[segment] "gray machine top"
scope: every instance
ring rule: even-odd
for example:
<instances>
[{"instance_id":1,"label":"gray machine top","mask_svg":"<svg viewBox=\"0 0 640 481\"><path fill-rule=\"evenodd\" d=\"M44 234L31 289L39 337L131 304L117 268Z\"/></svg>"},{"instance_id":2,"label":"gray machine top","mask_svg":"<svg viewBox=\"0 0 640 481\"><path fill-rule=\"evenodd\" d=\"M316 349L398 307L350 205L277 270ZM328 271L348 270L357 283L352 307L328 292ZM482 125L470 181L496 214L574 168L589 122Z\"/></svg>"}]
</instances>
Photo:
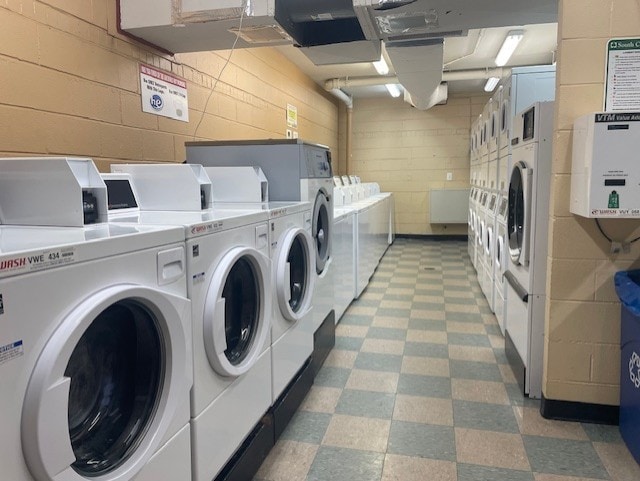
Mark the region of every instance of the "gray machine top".
<instances>
[{"instance_id":1,"label":"gray machine top","mask_svg":"<svg viewBox=\"0 0 640 481\"><path fill-rule=\"evenodd\" d=\"M284 140L270 139L266 140L186 142L187 163L200 164L206 167L233 166L254 166L261 167L269 183L270 200L277 201L302 201L300 179L327 179L331 181L333 175L331 165L331 153L328 147L322 145L307 143L300 139Z\"/></svg>"}]
</instances>

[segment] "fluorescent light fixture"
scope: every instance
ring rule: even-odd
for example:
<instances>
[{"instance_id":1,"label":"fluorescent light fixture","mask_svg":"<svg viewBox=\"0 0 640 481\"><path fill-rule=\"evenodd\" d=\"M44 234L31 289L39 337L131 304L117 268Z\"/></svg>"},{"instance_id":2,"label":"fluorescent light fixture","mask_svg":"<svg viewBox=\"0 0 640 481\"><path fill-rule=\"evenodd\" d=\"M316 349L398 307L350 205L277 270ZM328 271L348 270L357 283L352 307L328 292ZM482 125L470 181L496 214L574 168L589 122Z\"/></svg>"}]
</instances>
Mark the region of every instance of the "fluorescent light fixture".
<instances>
[{"instance_id":1,"label":"fluorescent light fixture","mask_svg":"<svg viewBox=\"0 0 640 481\"><path fill-rule=\"evenodd\" d=\"M495 59L495 64L499 67L506 65L512 55L517 47L519 43L522 39L524 34L524 30L513 30L508 32L508 34L504 41Z\"/></svg>"},{"instance_id":2,"label":"fluorescent light fixture","mask_svg":"<svg viewBox=\"0 0 640 481\"><path fill-rule=\"evenodd\" d=\"M398 85L396 84L385 84L385 86L392 97L396 98L400 96L401 95L401 91Z\"/></svg>"},{"instance_id":3,"label":"fluorescent light fixture","mask_svg":"<svg viewBox=\"0 0 640 481\"><path fill-rule=\"evenodd\" d=\"M483 89L487 92L492 92L500 81L500 77L492 77L487 80L487 81Z\"/></svg>"},{"instance_id":4,"label":"fluorescent light fixture","mask_svg":"<svg viewBox=\"0 0 640 481\"><path fill-rule=\"evenodd\" d=\"M384 56L381 56L380 60L372 63L374 66L379 75L387 75L389 72L389 67L384 58Z\"/></svg>"}]
</instances>

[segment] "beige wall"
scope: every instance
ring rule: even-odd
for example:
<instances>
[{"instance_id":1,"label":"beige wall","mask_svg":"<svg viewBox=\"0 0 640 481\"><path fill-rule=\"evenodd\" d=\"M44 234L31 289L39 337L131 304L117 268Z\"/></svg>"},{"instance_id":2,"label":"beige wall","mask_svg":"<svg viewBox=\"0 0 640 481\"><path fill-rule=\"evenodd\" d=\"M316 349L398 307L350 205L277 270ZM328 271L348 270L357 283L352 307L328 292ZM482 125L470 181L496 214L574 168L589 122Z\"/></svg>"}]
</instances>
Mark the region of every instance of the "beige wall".
<instances>
[{"instance_id":1,"label":"beige wall","mask_svg":"<svg viewBox=\"0 0 640 481\"><path fill-rule=\"evenodd\" d=\"M619 344L620 334L619 323L620 313L612 277L616 271L640 266L640 245L634 243L629 254L610 255L608 243L599 232L593 219L587 219L572 215L569 211L569 202L573 121L581 114L602 110L606 43L611 37L640 36L640 4L635 0L560 0L557 93L549 245L546 324L545 335L545 377L542 390L549 399L616 405L619 397ZM615 239L630 239L638 234L638 222L630 220L604 220L602 224L606 232Z\"/></svg>"},{"instance_id":2,"label":"beige wall","mask_svg":"<svg viewBox=\"0 0 640 481\"><path fill-rule=\"evenodd\" d=\"M298 108L300 138L325 144L338 153L338 102L323 91L277 51L270 49L236 50L207 104L207 98L229 52L184 54L171 57L134 43L116 32L116 0L7 0L0 3L0 129L2 136L0 155L51 154L92 156L103 171L111 162L134 161L181 161L185 159L184 141L196 139L284 138L286 134L285 106L290 103ZM185 123L141 112L138 63L146 63L172 72L186 79L188 83L190 123ZM206 114L196 134L196 128L206 104Z\"/></svg>"},{"instance_id":3,"label":"beige wall","mask_svg":"<svg viewBox=\"0 0 640 481\"><path fill-rule=\"evenodd\" d=\"M374 181L380 183L382 190L393 192L395 197L397 232L403 234L467 234L467 224L441 225L429 223L429 189L457 189L469 187L469 135L472 119L480 115L488 97L483 95L472 96L451 96L446 105L436 106L427 111L419 111L400 99L385 98L357 99L354 104L353 137L353 152L350 174L359 175L365 181ZM453 181L446 181L447 172L453 173Z\"/></svg>"}]
</instances>

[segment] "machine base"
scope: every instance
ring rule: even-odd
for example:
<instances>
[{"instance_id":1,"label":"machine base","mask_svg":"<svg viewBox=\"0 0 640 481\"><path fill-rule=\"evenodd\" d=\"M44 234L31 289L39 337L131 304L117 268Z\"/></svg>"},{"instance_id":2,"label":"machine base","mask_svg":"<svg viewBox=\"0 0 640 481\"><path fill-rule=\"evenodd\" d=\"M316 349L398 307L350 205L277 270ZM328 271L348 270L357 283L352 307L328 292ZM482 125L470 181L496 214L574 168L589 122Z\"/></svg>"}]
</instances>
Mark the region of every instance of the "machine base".
<instances>
[{"instance_id":1,"label":"machine base","mask_svg":"<svg viewBox=\"0 0 640 481\"><path fill-rule=\"evenodd\" d=\"M619 425L619 407L615 406L576 402L545 399L544 394L541 401L540 412L544 418L565 421L569 421L591 423L615 425Z\"/></svg>"},{"instance_id":2,"label":"machine base","mask_svg":"<svg viewBox=\"0 0 640 481\"><path fill-rule=\"evenodd\" d=\"M275 402L271 411L273 416L274 428L274 443L278 440L313 384L314 376L312 369L311 357L300 370Z\"/></svg>"},{"instance_id":3,"label":"machine base","mask_svg":"<svg viewBox=\"0 0 640 481\"><path fill-rule=\"evenodd\" d=\"M507 330L505 333L505 354L522 393L527 394L525 390L526 368Z\"/></svg>"},{"instance_id":4,"label":"machine base","mask_svg":"<svg viewBox=\"0 0 640 481\"><path fill-rule=\"evenodd\" d=\"M313 378L315 378L329 353L335 345L335 311L332 309L314 334L314 349L311 358L311 370L313 374Z\"/></svg>"},{"instance_id":5,"label":"machine base","mask_svg":"<svg viewBox=\"0 0 640 481\"><path fill-rule=\"evenodd\" d=\"M215 481L244 481L252 479L256 473L274 445L274 422L272 414L267 413L258 424L215 479Z\"/></svg>"}]
</instances>

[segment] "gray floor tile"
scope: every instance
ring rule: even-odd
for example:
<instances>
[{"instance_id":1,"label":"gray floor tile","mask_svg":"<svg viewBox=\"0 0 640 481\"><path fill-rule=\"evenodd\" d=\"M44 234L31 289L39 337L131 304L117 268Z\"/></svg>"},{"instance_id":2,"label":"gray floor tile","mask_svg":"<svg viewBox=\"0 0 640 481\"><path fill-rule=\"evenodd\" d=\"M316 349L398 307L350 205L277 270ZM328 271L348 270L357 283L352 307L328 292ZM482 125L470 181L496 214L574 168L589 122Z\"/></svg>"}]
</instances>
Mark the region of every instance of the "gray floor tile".
<instances>
[{"instance_id":1,"label":"gray floor tile","mask_svg":"<svg viewBox=\"0 0 640 481\"><path fill-rule=\"evenodd\" d=\"M293 417L285 430L281 435L281 439L314 444L319 444L321 443L331 419L331 414L302 411L298 411Z\"/></svg>"},{"instance_id":2,"label":"gray floor tile","mask_svg":"<svg viewBox=\"0 0 640 481\"><path fill-rule=\"evenodd\" d=\"M463 345L476 346L487 347L491 347L489 339L486 335L476 334L454 333L449 333L449 344Z\"/></svg>"},{"instance_id":3,"label":"gray floor tile","mask_svg":"<svg viewBox=\"0 0 640 481\"><path fill-rule=\"evenodd\" d=\"M510 384L504 384L511 404L515 406L538 407L540 406L540 400L536 399L532 399L524 395L523 391L518 384L508 383Z\"/></svg>"},{"instance_id":4,"label":"gray floor tile","mask_svg":"<svg viewBox=\"0 0 640 481\"><path fill-rule=\"evenodd\" d=\"M454 422L454 426L475 429L511 433L519 433L519 428L512 407L500 405L454 400L453 402Z\"/></svg>"},{"instance_id":5,"label":"gray floor tile","mask_svg":"<svg viewBox=\"0 0 640 481\"><path fill-rule=\"evenodd\" d=\"M502 378L497 364L469 361L456 360L452 359L450 362L450 366L451 378L456 378L477 380L501 382Z\"/></svg>"},{"instance_id":6,"label":"gray floor tile","mask_svg":"<svg viewBox=\"0 0 640 481\"><path fill-rule=\"evenodd\" d=\"M423 376L411 374L401 374L399 378L397 392L400 394L439 398L451 398L451 382L449 378L432 376Z\"/></svg>"},{"instance_id":7,"label":"gray floor tile","mask_svg":"<svg viewBox=\"0 0 640 481\"><path fill-rule=\"evenodd\" d=\"M396 372L400 372L402 364L402 356L398 355L367 352L360 352L357 357L355 363L355 368L359 369L375 371Z\"/></svg>"},{"instance_id":8,"label":"gray floor tile","mask_svg":"<svg viewBox=\"0 0 640 481\"><path fill-rule=\"evenodd\" d=\"M492 324L490 325L485 325L485 329L487 334L490 335L502 336L502 333L498 324Z\"/></svg>"},{"instance_id":9,"label":"gray floor tile","mask_svg":"<svg viewBox=\"0 0 640 481\"><path fill-rule=\"evenodd\" d=\"M418 319L412 318L414 319L409 319L408 329L424 330L446 331L446 321L436 320Z\"/></svg>"},{"instance_id":10,"label":"gray floor tile","mask_svg":"<svg viewBox=\"0 0 640 481\"><path fill-rule=\"evenodd\" d=\"M376 316L383 317L394 317L409 318L411 310L409 309L405 309L383 308L378 308L376 312Z\"/></svg>"},{"instance_id":11,"label":"gray floor tile","mask_svg":"<svg viewBox=\"0 0 640 481\"><path fill-rule=\"evenodd\" d=\"M416 295L420 295L437 296L442 297L444 296L444 292L443 288L437 288L433 286L427 286L417 285L415 288Z\"/></svg>"},{"instance_id":12,"label":"gray floor tile","mask_svg":"<svg viewBox=\"0 0 640 481\"><path fill-rule=\"evenodd\" d=\"M509 363L508 358L507 360L506 354L504 348L494 348L494 354L496 358L497 363L500 364L508 365Z\"/></svg>"},{"instance_id":13,"label":"gray floor tile","mask_svg":"<svg viewBox=\"0 0 640 481\"><path fill-rule=\"evenodd\" d=\"M550 438L534 436L523 436L524 445L533 471L542 473L598 479L609 479L607 472L600 460L597 453L590 442Z\"/></svg>"},{"instance_id":14,"label":"gray floor tile","mask_svg":"<svg viewBox=\"0 0 640 481\"><path fill-rule=\"evenodd\" d=\"M582 423L582 427L591 441L594 442L617 443L622 443L623 441L619 430L619 426L602 425L587 423Z\"/></svg>"},{"instance_id":15,"label":"gray floor tile","mask_svg":"<svg viewBox=\"0 0 640 481\"><path fill-rule=\"evenodd\" d=\"M474 298L452 297L448 297L446 291L445 292L445 305L453 304L464 305L476 305L476 302Z\"/></svg>"},{"instance_id":16,"label":"gray floor tile","mask_svg":"<svg viewBox=\"0 0 640 481\"><path fill-rule=\"evenodd\" d=\"M352 325L365 325L367 326L371 324L371 317L362 315L351 314L348 312L346 312L341 319L340 323Z\"/></svg>"},{"instance_id":17,"label":"gray floor tile","mask_svg":"<svg viewBox=\"0 0 640 481\"><path fill-rule=\"evenodd\" d=\"M395 401L395 395L388 393L373 392L344 389L336 407L336 413L354 416L387 419L391 419L393 413Z\"/></svg>"},{"instance_id":18,"label":"gray floor tile","mask_svg":"<svg viewBox=\"0 0 640 481\"><path fill-rule=\"evenodd\" d=\"M352 306L377 307L376 308L380 305L380 300L374 299L367 299L366 296L361 296L358 300L354 300L351 305Z\"/></svg>"},{"instance_id":19,"label":"gray floor tile","mask_svg":"<svg viewBox=\"0 0 640 481\"><path fill-rule=\"evenodd\" d=\"M469 322L475 322L482 323L482 319L480 315L476 313L468 313L449 310L445 308L446 314L446 319L450 321Z\"/></svg>"},{"instance_id":20,"label":"gray floor tile","mask_svg":"<svg viewBox=\"0 0 640 481\"><path fill-rule=\"evenodd\" d=\"M356 351L360 351L365 338L340 336L336 336L334 349L343 350Z\"/></svg>"},{"instance_id":21,"label":"gray floor tile","mask_svg":"<svg viewBox=\"0 0 640 481\"><path fill-rule=\"evenodd\" d=\"M321 446L318 451L307 476L307 481L337 481L358 480L377 481L381 478L384 459L384 454L326 446Z\"/></svg>"},{"instance_id":22,"label":"gray floor tile","mask_svg":"<svg viewBox=\"0 0 640 481\"><path fill-rule=\"evenodd\" d=\"M319 386L328 387L344 388L345 385L351 373L351 369L327 366L323 366L318 373L314 381L314 384Z\"/></svg>"},{"instance_id":23,"label":"gray floor tile","mask_svg":"<svg viewBox=\"0 0 640 481\"><path fill-rule=\"evenodd\" d=\"M453 428L446 426L438 426L398 421L393 421L391 427L388 446L388 452L392 454L396 454L452 461L456 461L455 437Z\"/></svg>"},{"instance_id":24,"label":"gray floor tile","mask_svg":"<svg viewBox=\"0 0 640 481\"><path fill-rule=\"evenodd\" d=\"M404 356L421 356L425 357L448 358L448 346L445 344L440 344L416 342L405 342Z\"/></svg>"},{"instance_id":25,"label":"gray floor tile","mask_svg":"<svg viewBox=\"0 0 640 481\"><path fill-rule=\"evenodd\" d=\"M533 473L529 472L512 470L467 464L459 463L457 467L458 475L457 481L534 481Z\"/></svg>"},{"instance_id":26,"label":"gray floor tile","mask_svg":"<svg viewBox=\"0 0 640 481\"><path fill-rule=\"evenodd\" d=\"M414 296L409 294L394 294L386 292L385 293L383 299L383 300L398 301L412 301Z\"/></svg>"},{"instance_id":27,"label":"gray floor tile","mask_svg":"<svg viewBox=\"0 0 640 481\"><path fill-rule=\"evenodd\" d=\"M406 330L402 329L389 328L377 327L370 327L367 333L368 338L384 339L391 340L405 340L406 336Z\"/></svg>"},{"instance_id":28,"label":"gray floor tile","mask_svg":"<svg viewBox=\"0 0 640 481\"><path fill-rule=\"evenodd\" d=\"M424 302L413 302L412 308L416 310L440 311L444 311L444 304L442 303Z\"/></svg>"}]
</instances>

